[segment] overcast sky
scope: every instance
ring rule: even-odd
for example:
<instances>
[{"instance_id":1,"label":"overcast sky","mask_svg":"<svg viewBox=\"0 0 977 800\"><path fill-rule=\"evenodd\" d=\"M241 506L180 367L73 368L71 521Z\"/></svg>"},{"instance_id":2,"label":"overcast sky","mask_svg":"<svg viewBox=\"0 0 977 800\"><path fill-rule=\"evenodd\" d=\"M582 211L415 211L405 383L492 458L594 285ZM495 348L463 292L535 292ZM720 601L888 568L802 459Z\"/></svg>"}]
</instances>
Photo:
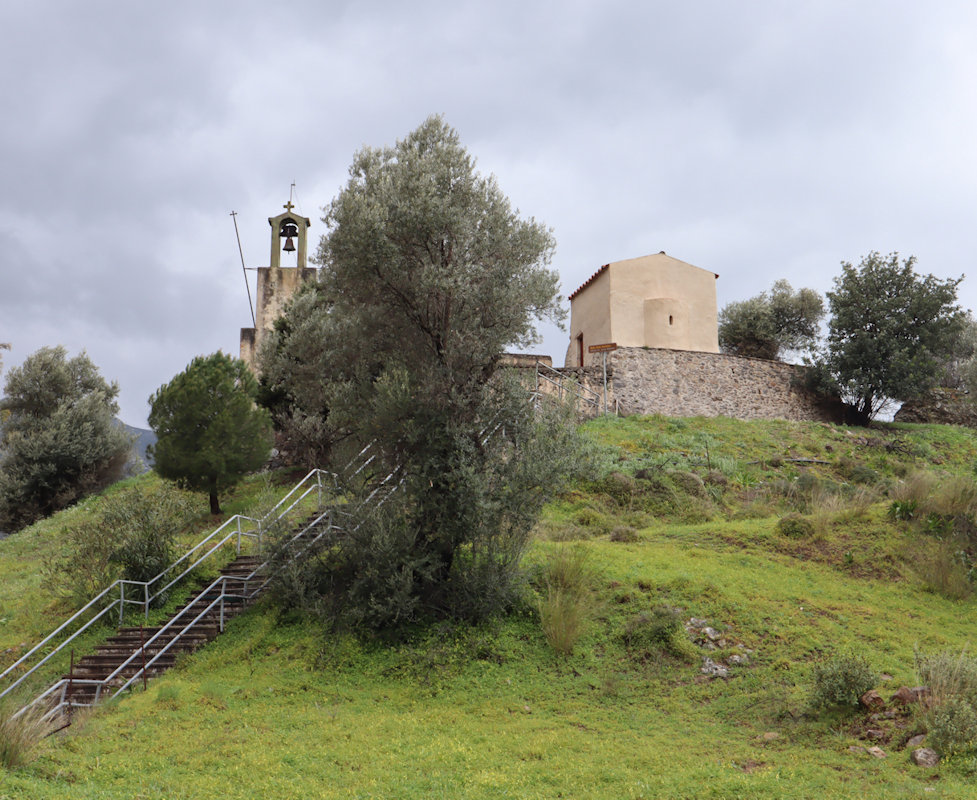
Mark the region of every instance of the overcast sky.
<instances>
[{"instance_id":1,"label":"overcast sky","mask_svg":"<svg viewBox=\"0 0 977 800\"><path fill-rule=\"evenodd\" d=\"M0 340L12 343L4 364L12 367L40 346L64 344L73 355L83 349L120 390L121 418L145 427L149 395L199 354L238 351L239 329L252 323L230 211L236 211L247 266L268 265L270 216L278 214L294 180L299 212L313 219L312 243L322 234L321 209L338 192L357 148L392 144L434 113L443 113L485 173L493 173L516 208L554 228L564 296L604 263L661 251L718 273L719 305L754 295L780 278L824 292L844 260L856 262L871 250L917 255L921 271L949 278L972 272L959 289L963 306L977 309L977 223L977 5L970 1L778 2L615 2L421 2L123 2L34 0L0 5ZM549 327L538 350L562 365L568 335Z\"/></svg>"}]
</instances>

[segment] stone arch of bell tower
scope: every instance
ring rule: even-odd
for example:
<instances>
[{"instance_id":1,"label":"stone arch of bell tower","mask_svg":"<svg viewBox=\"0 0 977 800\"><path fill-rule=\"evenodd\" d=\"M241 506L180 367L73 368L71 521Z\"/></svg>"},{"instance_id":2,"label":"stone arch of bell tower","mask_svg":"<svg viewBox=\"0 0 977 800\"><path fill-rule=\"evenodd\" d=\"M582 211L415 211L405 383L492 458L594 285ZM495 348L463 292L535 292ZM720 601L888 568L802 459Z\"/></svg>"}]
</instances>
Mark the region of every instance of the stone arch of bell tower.
<instances>
[{"instance_id":1,"label":"stone arch of bell tower","mask_svg":"<svg viewBox=\"0 0 977 800\"><path fill-rule=\"evenodd\" d=\"M271 250L269 266L257 268L257 290L255 312L255 328L241 328L240 357L257 374L257 356L264 338L273 328L274 322L282 313L286 304L298 290L304 281L314 279L317 271L307 266L308 232L310 219L294 213L294 207L290 201L284 206L285 212L268 219L271 230ZM281 267L282 252L295 253L296 267Z\"/></svg>"}]
</instances>

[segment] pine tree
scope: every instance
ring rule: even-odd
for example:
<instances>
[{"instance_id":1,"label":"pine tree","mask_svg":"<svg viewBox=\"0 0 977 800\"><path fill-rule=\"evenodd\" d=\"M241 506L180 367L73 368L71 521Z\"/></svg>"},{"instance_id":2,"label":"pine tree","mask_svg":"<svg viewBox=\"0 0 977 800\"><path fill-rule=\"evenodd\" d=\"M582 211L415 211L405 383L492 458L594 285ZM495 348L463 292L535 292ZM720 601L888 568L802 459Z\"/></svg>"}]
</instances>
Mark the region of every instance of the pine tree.
<instances>
[{"instance_id":1,"label":"pine tree","mask_svg":"<svg viewBox=\"0 0 977 800\"><path fill-rule=\"evenodd\" d=\"M149 422L157 436L157 442L151 449L156 472L163 477L177 480L181 486L209 493L211 513L220 514L219 495L249 472L259 468L267 460L272 444L271 420L267 410L256 406L257 381L242 360L219 353L195 358L185 370L159 389L150 399L151 408Z\"/></svg>"}]
</instances>

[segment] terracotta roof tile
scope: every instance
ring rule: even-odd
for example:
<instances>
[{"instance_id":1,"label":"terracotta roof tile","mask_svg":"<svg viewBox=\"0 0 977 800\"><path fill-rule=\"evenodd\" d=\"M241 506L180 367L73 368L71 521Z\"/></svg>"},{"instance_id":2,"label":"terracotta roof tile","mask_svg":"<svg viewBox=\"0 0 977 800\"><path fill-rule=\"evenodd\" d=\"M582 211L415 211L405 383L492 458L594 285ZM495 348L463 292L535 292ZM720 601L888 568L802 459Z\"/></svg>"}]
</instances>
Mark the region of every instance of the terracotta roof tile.
<instances>
[{"instance_id":1,"label":"terracotta roof tile","mask_svg":"<svg viewBox=\"0 0 977 800\"><path fill-rule=\"evenodd\" d=\"M603 273L607 270L610 265L609 263L602 266L588 279L570 295L568 299L571 300L579 294L599 277Z\"/></svg>"}]
</instances>

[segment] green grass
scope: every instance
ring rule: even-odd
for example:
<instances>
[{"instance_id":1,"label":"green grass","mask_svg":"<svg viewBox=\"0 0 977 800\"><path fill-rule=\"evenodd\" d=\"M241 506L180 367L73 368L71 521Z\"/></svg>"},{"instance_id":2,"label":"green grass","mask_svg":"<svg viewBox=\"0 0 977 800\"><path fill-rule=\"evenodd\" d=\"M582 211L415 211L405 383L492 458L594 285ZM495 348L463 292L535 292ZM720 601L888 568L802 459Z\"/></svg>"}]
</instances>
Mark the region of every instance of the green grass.
<instances>
[{"instance_id":1,"label":"green grass","mask_svg":"<svg viewBox=\"0 0 977 800\"><path fill-rule=\"evenodd\" d=\"M58 556L62 531L91 515L97 498L91 497L49 519L40 521L0 542L0 669L7 667L74 613L75 609L59 597L44 574L44 568ZM250 477L230 492L224 504L225 513L217 517L210 515L206 495L188 493L196 499L201 512L179 538L177 550L181 554L234 514L267 509L290 487L293 475L263 474ZM195 580L213 579L223 562L202 564L188 582L174 590L165 606L150 612L147 625L164 619L187 597ZM37 673L18 695L22 699L32 696L69 669L70 650L65 650ZM109 625L96 627L74 642L74 650L79 657L112 632L111 625L119 621L113 611L105 618ZM105 492L110 495L130 486L149 485L160 480L152 472L117 483ZM134 605L126 609L125 624L138 625L142 618L139 608ZM224 562L233 558L233 548L225 547ZM287 479L290 483L283 488L280 482Z\"/></svg>"},{"instance_id":2,"label":"green grass","mask_svg":"<svg viewBox=\"0 0 977 800\"><path fill-rule=\"evenodd\" d=\"M680 459L666 469L705 477L711 468L731 479L703 498L692 480L670 478L652 491L618 479L579 486L550 505L526 564L536 577L524 604L511 617L473 629L445 624L415 631L405 643L384 644L325 634L310 623L261 606L232 622L228 633L140 691L41 744L32 764L0 774L0 798L255 798L558 798L832 798L971 797L977 761L960 755L930 770L914 767L898 743L916 725L913 718L872 722L884 730L886 760L848 751L864 745L865 715L814 711L809 703L815 665L837 653L863 652L875 671L893 676L877 687L886 700L901 684L916 685L914 653L972 650L975 600L954 601L926 589L913 567L913 547L930 540L918 526L888 516L888 492L906 473L924 467L972 476L977 439L970 431L933 426L885 426L867 431L812 424L650 419L602 420L586 429L609 447L604 473L655 469L671 447ZM537 611L546 563L567 547L557 534L572 525L587 531L573 546L585 554L595 588L590 622L569 655L557 654L546 642ZM700 674L701 658L718 651L648 652L626 646L627 622L658 607L679 608L683 620L699 616L722 634L731 653L753 652L723 680ZM869 504L813 507L810 490L785 490L785 482L828 481L847 498L857 466L875 470L880 484ZM816 533L798 539L777 534L777 520L790 509L816 520ZM635 529L634 541L615 541L611 531L622 524ZM29 574L30 549L21 541L22 570ZM815 458L828 464L792 464L787 458ZM6 569L8 541L0 544L0 569ZM9 609L24 612L7 594Z\"/></svg>"}]
</instances>

